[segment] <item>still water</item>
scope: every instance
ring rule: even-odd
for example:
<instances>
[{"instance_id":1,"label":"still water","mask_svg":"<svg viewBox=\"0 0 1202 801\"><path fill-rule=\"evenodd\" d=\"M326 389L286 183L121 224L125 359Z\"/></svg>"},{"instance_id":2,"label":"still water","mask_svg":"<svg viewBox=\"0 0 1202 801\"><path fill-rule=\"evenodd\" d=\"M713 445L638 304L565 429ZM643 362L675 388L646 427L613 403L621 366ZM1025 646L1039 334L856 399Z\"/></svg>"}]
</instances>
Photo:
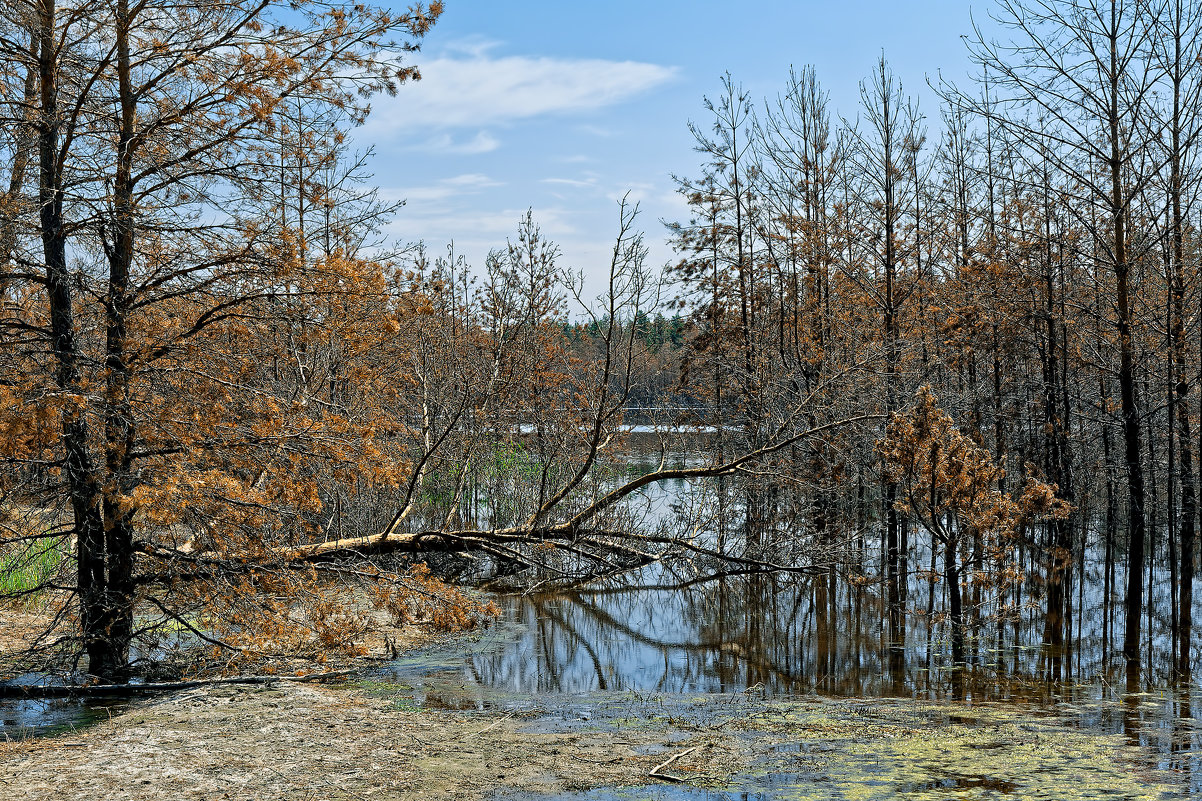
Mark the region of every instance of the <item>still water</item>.
<instances>
[{"instance_id":1,"label":"still water","mask_svg":"<svg viewBox=\"0 0 1202 801\"><path fill-rule=\"evenodd\" d=\"M761 575L699 580L658 565L632 574L561 593L501 596L503 619L470 645L456 644L399 660L388 672L392 679L412 687L414 701L429 707L461 709L503 708L535 716L586 720L601 700L620 696L669 699L698 694L740 694L773 699L816 695L834 698L912 699L962 705L1004 705L1043 720L1051 719L1071 730L1122 736L1148 754L1149 766L1179 779L1185 796L1202 798L1202 739L1194 713L1202 702L1197 686L1171 689L1151 679L1142 693L1124 694L1120 662L1110 647L1087 636L1096 620L1082 614L1082 637L1074 646L1064 681L1049 681L1049 656L1040 645L1039 615L1000 630L986 622L970 644L969 666L958 672L951 667L944 625L912 610L907 617L907 642L902 661L891 660L873 593L837 587L833 599L818 579Z\"/></svg>"},{"instance_id":2,"label":"still water","mask_svg":"<svg viewBox=\"0 0 1202 801\"><path fill-rule=\"evenodd\" d=\"M498 596L503 618L475 638L449 638L447 644L399 659L375 677L395 684L414 703L432 708L508 710L537 726L589 728L610 714L645 708L661 714L698 696L758 699L825 698L854 712L857 698L877 699L895 709L935 703L947 720L959 721L966 708L1003 709L1035 722L1041 732L1071 731L1119 738L1140 750L1149 770L1170 778L1177 794L1163 797L1202 798L1202 733L1193 714L1202 702L1196 687L1168 689L1151 674L1144 692L1124 695L1119 679L1122 665L1094 633L1101 624L1092 606L1083 607L1065 681L1049 681L1048 654L1041 648L1038 612L999 629L990 621L983 622L969 646L969 666L957 672L949 663L946 625L911 607L902 661L890 660L875 591L844 582L834 588L820 578L764 575L699 578L686 566L655 566L564 592ZM8 736L27 736L104 717L109 711L52 701L8 702L0 711ZM677 801L790 798L804 777L772 772L737 792L656 787L640 797ZM952 797L1004 797L1011 794L1004 783L986 786L987 773L924 777L917 790ZM572 797L600 801L625 797L614 791L600 790ZM914 583L910 595L921 600L923 586Z\"/></svg>"},{"instance_id":3,"label":"still water","mask_svg":"<svg viewBox=\"0 0 1202 801\"><path fill-rule=\"evenodd\" d=\"M127 704L113 701L92 702L75 699L6 699L0 702L0 737L15 739L50 735L83 727L106 720L124 710Z\"/></svg>"},{"instance_id":4,"label":"still water","mask_svg":"<svg viewBox=\"0 0 1202 801\"><path fill-rule=\"evenodd\" d=\"M616 690L673 693L723 693L754 689L770 695L824 694L836 696L893 697L995 701L1019 700L1053 704L1117 686L1123 663L1112 642L1108 646L1089 636L1092 621L1063 659L1065 682L1050 681L1048 652L1040 645L1042 619L1038 614L1000 626L983 620L969 639L968 666L960 672L952 669L945 622L914 609L907 615L906 640L902 662L891 661L877 593L838 584L832 596L825 581L768 574L697 579L656 564L642 570L577 589L552 593L499 596L503 621L464 665L465 677L478 685L515 693L581 693ZM1148 690L1157 688L1156 674L1148 672Z\"/></svg>"}]
</instances>

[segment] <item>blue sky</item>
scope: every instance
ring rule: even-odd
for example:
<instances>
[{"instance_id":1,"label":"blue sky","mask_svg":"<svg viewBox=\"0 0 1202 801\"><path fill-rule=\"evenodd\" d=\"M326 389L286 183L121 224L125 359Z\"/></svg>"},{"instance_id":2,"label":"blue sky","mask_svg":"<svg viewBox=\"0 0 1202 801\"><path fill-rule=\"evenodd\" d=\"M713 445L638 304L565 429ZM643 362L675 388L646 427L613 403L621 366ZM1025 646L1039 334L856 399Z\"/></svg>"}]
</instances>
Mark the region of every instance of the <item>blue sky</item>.
<instances>
[{"instance_id":1,"label":"blue sky","mask_svg":"<svg viewBox=\"0 0 1202 801\"><path fill-rule=\"evenodd\" d=\"M837 2L746 0L742 3L670 0L447 0L447 10L414 58L425 79L403 87L395 98L376 98L370 122L354 134L360 145L375 145L375 178L387 198L408 200L389 232L402 241L424 240L433 251L442 251L450 239L479 268L490 247L503 246L528 206L547 235L560 245L563 265L596 277L603 274L617 221L616 200L627 192L642 205L641 221L657 265L673 259L660 219L684 219L685 208L675 193L671 174L696 175L700 163L687 128L688 120L705 123L702 95L716 95L725 71L759 99L782 91L790 67L812 64L831 97L832 112L856 118L859 83L883 51L908 92L920 97L933 141L938 137L938 107L925 81L939 72L962 82L970 69L961 35L970 31L970 6L954 0L844 0ZM971 10L981 20L989 4L977 4Z\"/></svg>"}]
</instances>

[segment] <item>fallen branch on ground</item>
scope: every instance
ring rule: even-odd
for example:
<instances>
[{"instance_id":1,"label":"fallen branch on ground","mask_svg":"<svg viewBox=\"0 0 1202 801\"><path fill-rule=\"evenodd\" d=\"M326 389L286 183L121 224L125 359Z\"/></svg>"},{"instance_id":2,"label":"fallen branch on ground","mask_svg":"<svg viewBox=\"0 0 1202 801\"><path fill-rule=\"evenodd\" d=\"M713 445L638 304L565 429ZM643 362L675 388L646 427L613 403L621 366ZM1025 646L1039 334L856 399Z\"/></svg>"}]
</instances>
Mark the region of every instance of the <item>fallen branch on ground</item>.
<instances>
[{"instance_id":1,"label":"fallen branch on ground","mask_svg":"<svg viewBox=\"0 0 1202 801\"><path fill-rule=\"evenodd\" d=\"M171 682L131 684L68 685L26 685L0 684L0 698L53 698L76 697L120 697L155 694L211 686L272 684L282 682L316 682L345 677L356 671L348 669L322 673L297 676L273 675L236 676L232 677Z\"/></svg>"},{"instance_id":2,"label":"fallen branch on ground","mask_svg":"<svg viewBox=\"0 0 1202 801\"><path fill-rule=\"evenodd\" d=\"M677 753L659 764L652 768L648 775L651 777L678 783L682 783L688 780L684 778L660 772L660 771L679 759L702 748L704 746L698 745Z\"/></svg>"}]
</instances>

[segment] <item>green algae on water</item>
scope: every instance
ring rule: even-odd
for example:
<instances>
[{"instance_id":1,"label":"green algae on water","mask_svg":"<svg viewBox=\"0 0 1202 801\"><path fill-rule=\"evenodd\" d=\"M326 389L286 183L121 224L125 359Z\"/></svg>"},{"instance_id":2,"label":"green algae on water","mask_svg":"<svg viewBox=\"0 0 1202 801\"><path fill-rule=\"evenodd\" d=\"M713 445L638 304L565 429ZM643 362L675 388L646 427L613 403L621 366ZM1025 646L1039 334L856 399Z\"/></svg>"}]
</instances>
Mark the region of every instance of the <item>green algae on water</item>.
<instances>
[{"instance_id":1,"label":"green algae on water","mask_svg":"<svg viewBox=\"0 0 1202 801\"><path fill-rule=\"evenodd\" d=\"M1078 731L1019 711L990 706L959 707L908 702L901 704L879 703L857 706L841 703L784 706L755 720L755 727L796 744L796 756L762 761L740 783L749 788L761 781L772 790L764 797L788 801L812 799L992 799L1156 799L1177 797L1177 791L1152 769L1144 754L1121 736ZM778 780L782 770L791 773L788 783Z\"/></svg>"}]
</instances>

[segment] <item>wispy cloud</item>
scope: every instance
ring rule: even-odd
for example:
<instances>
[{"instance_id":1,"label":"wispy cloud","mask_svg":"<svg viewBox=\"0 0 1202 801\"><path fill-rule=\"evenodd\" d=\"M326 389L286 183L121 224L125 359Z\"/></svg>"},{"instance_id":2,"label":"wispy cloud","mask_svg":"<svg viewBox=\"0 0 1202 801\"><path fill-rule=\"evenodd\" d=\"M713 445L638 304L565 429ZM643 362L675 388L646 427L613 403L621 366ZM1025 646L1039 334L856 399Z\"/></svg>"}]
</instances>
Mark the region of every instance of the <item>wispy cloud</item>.
<instances>
[{"instance_id":1,"label":"wispy cloud","mask_svg":"<svg viewBox=\"0 0 1202 801\"><path fill-rule=\"evenodd\" d=\"M563 178L548 178L540 180L542 184L560 185L577 188L588 188L595 187L597 183L595 178L584 179L586 180Z\"/></svg>"},{"instance_id":2,"label":"wispy cloud","mask_svg":"<svg viewBox=\"0 0 1202 801\"><path fill-rule=\"evenodd\" d=\"M466 256L473 267L482 268L487 254L495 248L503 248L509 240L515 239L519 223L526 212L524 208L510 207L485 211L478 211L441 207L437 204L414 203L406 206L388 227L389 234L406 243L421 240L431 247L440 249L446 243L454 241L457 251ZM580 236L580 231L574 222L575 214L561 207L543 207L535 211L535 219L546 237L561 245Z\"/></svg>"},{"instance_id":3,"label":"wispy cloud","mask_svg":"<svg viewBox=\"0 0 1202 801\"><path fill-rule=\"evenodd\" d=\"M443 54L455 54L468 57L479 58L487 56L488 52L500 46L502 42L480 34L474 34L443 42L441 48Z\"/></svg>"},{"instance_id":4,"label":"wispy cloud","mask_svg":"<svg viewBox=\"0 0 1202 801\"><path fill-rule=\"evenodd\" d=\"M485 175L478 173L469 173L447 178L442 180L442 183L453 186L462 187L482 188L500 186L501 182L496 181Z\"/></svg>"},{"instance_id":5,"label":"wispy cloud","mask_svg":"<svg viewBox=\"0 0 1202 801\"><path fill-rule=\"evenodd\" d=\"M597 125L589 124L582 124L576 127L581 133L600 138L608 138L614 136L614 131L609 128Z\"/></svg>"},{"instance_id":6,"label":"wispy cloud","mask_svg":"<svg viewBox=\"0 0 1202 801\"><path fill-rule=\"evenodd\" d=\"M500 145L500 141L489 132L482 130L477 132L475 136L467 140L459 139L448 133L439 134L411 145L405 149L448 155L475 155L487 153L497 149Z\"/></svg>"},{"instance_id":7,"label":"wispy cloud","mask_svg":"<svg viewBox=\"0 0 1202 801\"><path fill-rule=\"evenodd\" d=\"M391 200L404 200L411 204L439 204L440 208L448 201L467 195L476 194L486 189L502 186L502 182L496 181L485 175L477 173L468 173L442 179L430 185L413 187L389 187L381 189L382 197Z\"/></svg>"},{"instance_id":8,"label":"wispy cloud","mask_svg":"<svg viewBox=\"0 0 1202 801\"><path fill-rule=\"evenodd\" d=\"M379 136L391 131L472 127L482 131L489 126L547 115L590 111L622 102L671 81L677 73L677 68L645 62L522 56L493 57L491 42L474 40L446 49L440 56L420 61L423 80L406 86L395 97L377 99L368 127Z\"/></svg>"}]
</instances>

